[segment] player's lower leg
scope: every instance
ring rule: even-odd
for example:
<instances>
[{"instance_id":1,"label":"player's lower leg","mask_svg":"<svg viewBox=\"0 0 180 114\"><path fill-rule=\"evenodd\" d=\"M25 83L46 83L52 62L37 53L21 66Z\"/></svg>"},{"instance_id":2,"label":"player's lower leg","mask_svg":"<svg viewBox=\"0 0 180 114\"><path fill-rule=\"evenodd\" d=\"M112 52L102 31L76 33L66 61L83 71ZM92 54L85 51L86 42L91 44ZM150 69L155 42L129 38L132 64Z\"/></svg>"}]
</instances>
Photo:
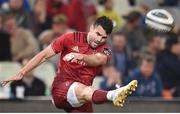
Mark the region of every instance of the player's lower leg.
<instances>
[{"instance_id":1,"label":"player's lower leg","mask_svg":"<svg viewBox=\"0 0 180 114\"><path fill-rule=\"evenodd\" d=\"M92 101L97 104L103 103L103 99L105 103L106 99L113 102L115 106L120 106L122 107L126 99L126 97L132 93L133 90L134 92L137 86L137 80L134 80L132 81L127 85L123 87L119 88L115 90L108 91L96 90L93 95L92 97Z\"/></svg>"},{"instance_id":2,"label":"player's lower leg","mask_svg":"<svg viewBox=\"0 0 180 114\"><path fill-rule=\"evenodd\" d=\"M78 100L82 103L84 103L88 101L91 101L96 104L101 104L107 101L108 101L108 100L113 102L115 106L123 106L124 103L126 99L126 97L132 93L132 91L135 91L135 89L137 86L137 80L134 80L132 81L127 85L123 87L119 88L115 90L110 91L96 90L90 86L86 86L82 84L80 84L78 85L78 89L76 89L76 93Z\"/></svg>"}]
</instances>

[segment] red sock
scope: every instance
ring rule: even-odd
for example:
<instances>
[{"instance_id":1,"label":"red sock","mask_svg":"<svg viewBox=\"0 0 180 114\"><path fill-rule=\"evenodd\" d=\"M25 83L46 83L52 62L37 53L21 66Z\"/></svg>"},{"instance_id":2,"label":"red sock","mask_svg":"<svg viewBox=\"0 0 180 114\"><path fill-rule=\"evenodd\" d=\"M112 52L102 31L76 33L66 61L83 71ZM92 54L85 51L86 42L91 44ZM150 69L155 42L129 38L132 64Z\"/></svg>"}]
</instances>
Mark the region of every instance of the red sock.
<instances>
[{"instance_id":1,"label":"red sock","mask_svg":"<svg viewBox=\"0 0 180 114\"><path fill-rule=\"evenodd\" d=\"M92 96L92 102L96 104L101 104L107 101L108 101L107 96L106 98L108 91L99 90L95 90Z\"/></svg>"}]
</instances>

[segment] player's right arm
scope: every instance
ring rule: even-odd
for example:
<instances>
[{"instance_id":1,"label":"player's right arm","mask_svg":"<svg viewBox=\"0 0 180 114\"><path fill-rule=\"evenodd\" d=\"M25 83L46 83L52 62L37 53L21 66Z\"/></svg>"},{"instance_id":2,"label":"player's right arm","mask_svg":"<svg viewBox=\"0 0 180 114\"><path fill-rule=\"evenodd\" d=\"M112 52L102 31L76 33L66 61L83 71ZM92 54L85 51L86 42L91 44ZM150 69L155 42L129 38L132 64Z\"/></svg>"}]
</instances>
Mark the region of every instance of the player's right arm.
<instances>
[{"instance_id":1,"label":"player's right arm","mask_svg":"<svg viewBox=\"0 0 180 114\"><path fill-rule=\"evenodd\" d=\"M28 62L17 74L5 80L0 82L3 86L7 84L8 82L17 80L21 80L26 74L30 72L39 65L45 61L49 58L53 56L57 53L59 53L63 51L66 46L67 46L68 42L70 42L72 38L72 34L70 33L66 33L68 34L65 34L61 36L51 43L49 46L39 53Z\"/></svg>"},{"instance_id":2,"label":"player's right arm","mask_svg":"<svg viewBox=\"0 0 180 114\"><path fill-rule=\"evenodd\" d=\"M8 82L17 80L21 80L26 74L30 72L39 65L45 61L49 58L55 55L56 54L53 49L51 45L49 45L49 46L39 53L28 62L17 74L5 80L0 82L2 85L3 86L5 86Z\"/></svg>"}]
</instances>

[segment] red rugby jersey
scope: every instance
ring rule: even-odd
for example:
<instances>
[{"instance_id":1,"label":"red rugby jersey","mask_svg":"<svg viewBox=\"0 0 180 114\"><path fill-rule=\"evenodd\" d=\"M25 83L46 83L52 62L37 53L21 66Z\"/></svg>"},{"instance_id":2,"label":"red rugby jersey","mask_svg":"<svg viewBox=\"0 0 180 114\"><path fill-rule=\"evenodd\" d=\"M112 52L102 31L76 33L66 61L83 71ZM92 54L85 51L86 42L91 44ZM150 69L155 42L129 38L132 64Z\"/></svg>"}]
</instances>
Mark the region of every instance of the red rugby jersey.
<instances>
[{"instance_id":1,"label":"red rugby jersey","mask_svg":"<svg viewBox=\"0 0 180 114\"><path fill-rule=\"evenodd\" d=\"M104 44L99 47L95 49L91 48L89 44L87 42L87 33L81 32L74 32L72 33L68 33L61 36L51 43L52 46L55 52L57 53L61 52L61 55L58 66L58 71L56 72L56 76L54 80L54 84L56 85L56 83L60 83L63 81L73 81L80 82L86 85L91 85L94 78L99 72L102 66L94 67L83 66L83 65L77 63L73 63L68 61L64 61L63 58L66 54L73 52L75 52L85 54L91 54L99 52L103 53L107 56L108 60L110 57L111 51L108 45L106 44Z\"/></svg>"}]
</instances>

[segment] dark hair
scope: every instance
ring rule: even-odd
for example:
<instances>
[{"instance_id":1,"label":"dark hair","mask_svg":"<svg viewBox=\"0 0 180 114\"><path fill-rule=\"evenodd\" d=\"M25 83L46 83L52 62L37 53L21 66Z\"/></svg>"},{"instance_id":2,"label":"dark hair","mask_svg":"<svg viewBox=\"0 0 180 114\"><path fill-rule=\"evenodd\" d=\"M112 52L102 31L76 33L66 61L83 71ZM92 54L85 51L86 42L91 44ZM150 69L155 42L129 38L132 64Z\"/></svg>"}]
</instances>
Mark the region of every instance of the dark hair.
<instances>
[{"instance_id":1,"label":"dark hair","mask_svg":"<svg viewBox=\"0 0 180 114\"><path fill-rule=\"evenodd\" d=\"M148 62L149 63L155 63L156 61L156 57L152 54L151 54L148 52L143 52L145 53L141 53L139 59L139 65L141 65L144 60Z\"/></svg>"},{"instance_id":2,"label":"dark hair","mask_svg":"<svg viewBox=\"0 0 180 114\"><path fill-rule=\"evenodd\" d=\"M113 29L113 23L111 19L105 16L100 16L102 17L97 18L95 22L94 21L94 26L100 26L98 25L102 26L102 27L106 32L108 35L111 34L111 33Z\"/></svg>"}]
</instances>

